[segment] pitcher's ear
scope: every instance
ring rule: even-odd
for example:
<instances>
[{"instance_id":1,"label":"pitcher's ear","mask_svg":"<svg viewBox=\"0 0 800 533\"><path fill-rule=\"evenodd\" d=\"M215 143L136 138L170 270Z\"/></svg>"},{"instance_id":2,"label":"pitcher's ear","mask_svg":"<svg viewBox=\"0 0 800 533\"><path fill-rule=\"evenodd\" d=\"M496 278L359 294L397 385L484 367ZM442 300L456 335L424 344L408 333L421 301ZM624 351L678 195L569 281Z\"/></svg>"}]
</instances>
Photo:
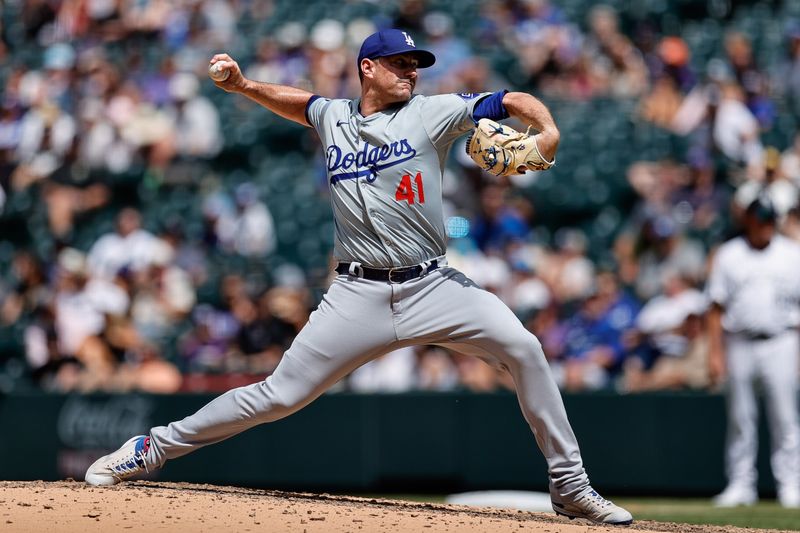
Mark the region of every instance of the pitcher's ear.
<instances>
[{"instance_id":1,"label":"pitcher's ear","mask_svg":"<svg viewBox=\"0 0 800 533\"><path fill-rule=\"evenodd\" d=\"M371 78L374 77L376 66L376 61L368 58L363 58L360 64L360 72L362 79L365 77Z\"/></svg>"}]
</instances>

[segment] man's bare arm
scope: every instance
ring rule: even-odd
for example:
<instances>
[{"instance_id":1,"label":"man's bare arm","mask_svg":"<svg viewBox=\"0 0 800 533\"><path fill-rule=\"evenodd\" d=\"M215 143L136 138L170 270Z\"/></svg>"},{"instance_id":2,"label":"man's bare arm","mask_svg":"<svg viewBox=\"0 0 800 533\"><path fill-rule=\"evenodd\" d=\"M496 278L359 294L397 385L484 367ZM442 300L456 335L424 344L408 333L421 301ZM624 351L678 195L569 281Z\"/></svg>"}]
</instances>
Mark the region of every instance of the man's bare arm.
<instances>
[{"instance_id":1,"label":"man's bare arm","mask_svg":"<svg viewBox=\"0 0 800 533\"><path fill-rule=\"evenodd\" d=\"M560 134L552 116L548 109L541 101L529 94L518 92L509 92L503 96L503 104L510 116L540 131L536 136L536 142L542 156L551 161L554 159L560 139Z\"/></svg>"},{"instance_id":2,"label":"man's bare arm","mask_svg":"<svg viewBox=\"0 0 800 533\"><path fill-rule=\"evenodd\" d=\"M313 94L304 90L288 86L250 80L244 77L237 62L227 54L217 54L212 57L210 63L224 62L219 70L231 72L228 78L223 81L215 81L216 86L228 92L241 94L254 101L282 117L293 121L305 126L310 126L306 119L306 107Z\"/></svg>"}]
</instances>

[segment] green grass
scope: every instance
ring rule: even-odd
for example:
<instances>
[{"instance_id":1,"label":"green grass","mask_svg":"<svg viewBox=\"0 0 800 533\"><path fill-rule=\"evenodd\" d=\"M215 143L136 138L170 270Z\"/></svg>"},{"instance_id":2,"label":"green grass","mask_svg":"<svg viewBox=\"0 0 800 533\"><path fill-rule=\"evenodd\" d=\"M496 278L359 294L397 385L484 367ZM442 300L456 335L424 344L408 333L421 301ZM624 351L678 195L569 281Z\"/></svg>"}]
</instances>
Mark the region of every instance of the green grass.
<instances>
[{"instance_id":1,"label":"green grass","mask_svg":"<svg viewBox=\"0 0 800 533\"><path fill-rule=\"evenodd\" d=\"M740 507L729 509L720 509L712 506L709 499L667 499L645 498L614 498L614 501L630 510L636 519L698 524L733 525L733 526L800 531L800 511L782 508L775 501L765 500L752 507Z\"/></svg>"},{"instance_id":2,"label":"green grass","mask_svg":"<svg viewBox=\"0 0 800 533\"><path fill-rule=\"evenodd\" d=\"M763 500L755 506L721 509L713 507L708 499L670 498L636 498L612 497L612 501L630 510L636 520L651 520L655 521L697 524L729 525L743 527L800 531L800 510L793 510L782 508L773 500ZM443 503L444 496L428 495L394 494L380 497L410 501Z\"/></svg>"}]
</instances>

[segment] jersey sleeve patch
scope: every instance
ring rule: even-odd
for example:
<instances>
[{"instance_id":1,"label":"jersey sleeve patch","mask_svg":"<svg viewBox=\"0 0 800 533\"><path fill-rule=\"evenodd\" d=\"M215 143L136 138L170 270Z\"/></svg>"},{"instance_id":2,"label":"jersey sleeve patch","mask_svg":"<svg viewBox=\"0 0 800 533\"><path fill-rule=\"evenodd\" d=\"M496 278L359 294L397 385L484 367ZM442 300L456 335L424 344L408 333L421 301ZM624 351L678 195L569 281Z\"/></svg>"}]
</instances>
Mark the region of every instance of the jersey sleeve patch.
<instances>
[{"instance_id":1,"label":"jersey sleeve patch","mask_svg":"<svg viewBox=\"0 0 800 533\"><path fill-rule=\"evenodd\" d=\"M457 96L458 96L465 100L470 100L478 96L483 93L475 93L465 92L463 93L458 93Z\"/></svg>"}]
</instances>

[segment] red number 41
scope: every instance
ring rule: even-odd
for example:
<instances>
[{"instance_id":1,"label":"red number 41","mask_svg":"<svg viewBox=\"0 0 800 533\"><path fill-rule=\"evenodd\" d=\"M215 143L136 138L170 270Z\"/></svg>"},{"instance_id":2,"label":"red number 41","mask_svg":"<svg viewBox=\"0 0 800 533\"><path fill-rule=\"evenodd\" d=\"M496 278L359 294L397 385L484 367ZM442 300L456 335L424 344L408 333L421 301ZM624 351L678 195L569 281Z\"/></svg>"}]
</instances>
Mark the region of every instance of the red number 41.
<instances>
[{"instance_id":1,"label":"red number 41","mask_svg":"<svg viewBox=\"0 0 800 533\"><path fill-rule=\"evenodd\" d=\"M395 196L397 201L406 201L410 204L414 204L415 200L415 193L411 181L411 176L407 174L402 176L400 183L396 190ZM416 186L417 199L420 204L424 204L425 202L424 187L421 172L417 172L413 179Z\"/></svg>"}]
</instances>

